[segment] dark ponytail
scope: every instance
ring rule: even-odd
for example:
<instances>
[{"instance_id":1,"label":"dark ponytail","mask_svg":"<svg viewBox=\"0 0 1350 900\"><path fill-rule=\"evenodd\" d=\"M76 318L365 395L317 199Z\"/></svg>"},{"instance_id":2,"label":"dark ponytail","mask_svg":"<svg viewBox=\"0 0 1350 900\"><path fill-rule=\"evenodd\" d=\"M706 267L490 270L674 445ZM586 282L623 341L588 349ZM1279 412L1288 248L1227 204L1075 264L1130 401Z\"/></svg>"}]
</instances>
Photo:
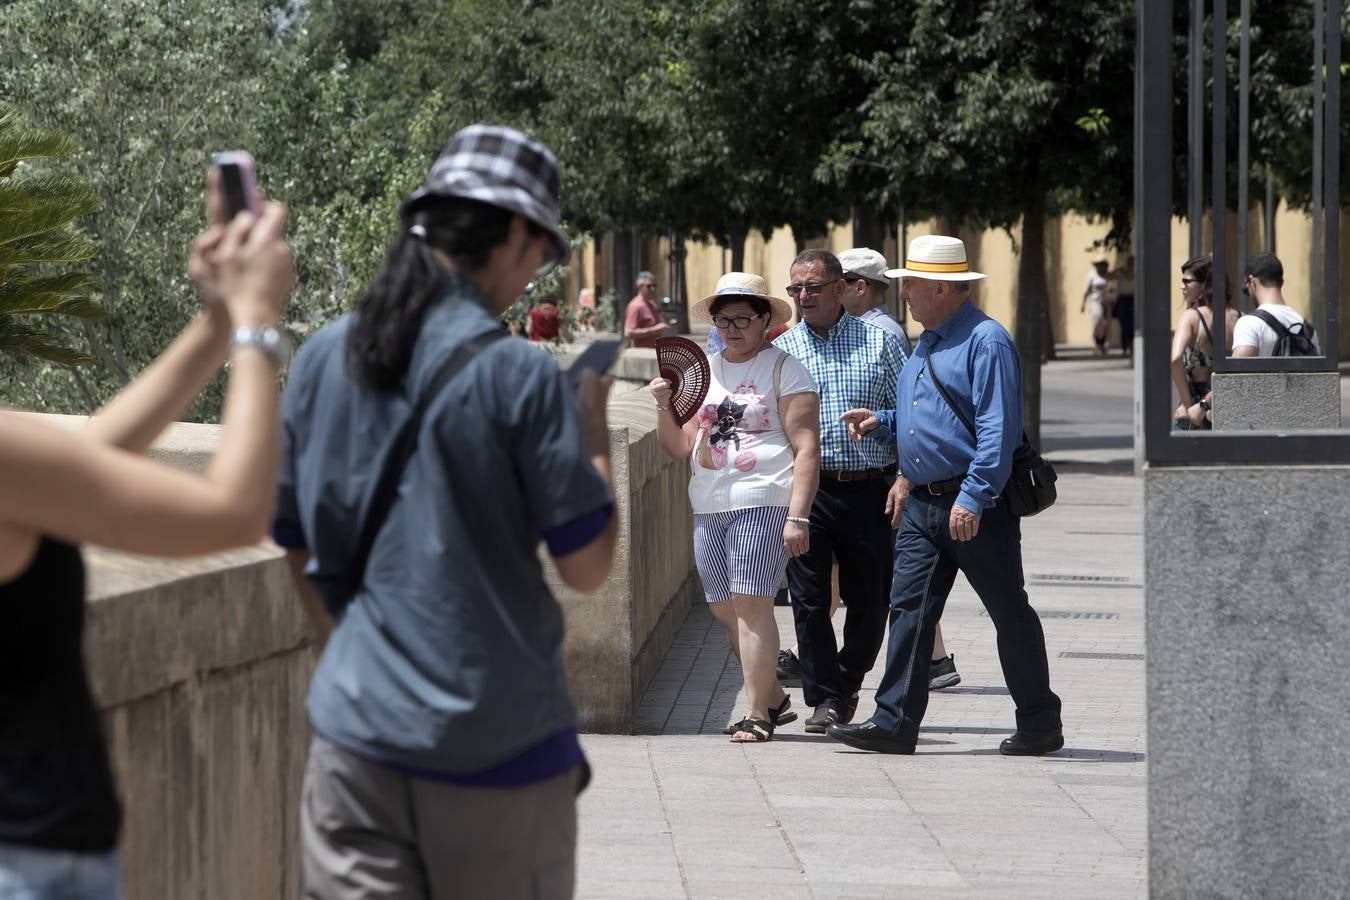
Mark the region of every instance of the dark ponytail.
<instances>
[{"instance_id":1,"label":"dark ponytail","mask_svg":"<svg viewBox=\"0 0 1350 900\"><path fill-rule=\"evenodd\" d=\"M379 271L357 304L356 318L347 335L347 360L358 380L380 390L397 388L407 371L423 319L430 307L446 294L448 273L433 251L438 250L448 256L458 271L466 275L485 267L492 250L506 241L514 214L505 209L469 199L429 197L404 214L402 228L391 245Z\"/></svg>"}]
</instances>

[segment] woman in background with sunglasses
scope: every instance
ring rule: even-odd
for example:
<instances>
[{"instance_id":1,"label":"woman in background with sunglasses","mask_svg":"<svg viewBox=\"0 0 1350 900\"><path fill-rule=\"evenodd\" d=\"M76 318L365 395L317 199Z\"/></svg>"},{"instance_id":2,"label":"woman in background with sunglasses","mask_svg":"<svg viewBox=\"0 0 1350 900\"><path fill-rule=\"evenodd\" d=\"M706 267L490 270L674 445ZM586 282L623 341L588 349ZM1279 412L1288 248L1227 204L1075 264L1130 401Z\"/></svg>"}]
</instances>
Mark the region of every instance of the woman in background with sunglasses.
<instances>
[{"instance_id":1,"label":"woman in background with sunglasses","mask_svg":"<svg viewBox=\"0 0 1350 900\"><path fill-rule=\"evenodd\" d=\"M770 741L776 726L797 719L776 674L779 638L773 603L789 558L805 552L809 545L809 517L819 478L818 387L803 364L768 342L766 331L791 319L792 305L769 294L764 278L734 271L721 277L714 293L691 306L691 319L713 322L726 347L709 358L711 381L706 399L691 419L680 426L671 411L671 383L658 377L649 386L658 407L658 437L667 455L691 459L689 495L694 515L694 544L696 564L711 611L726 629L733 650L743 667L748 707L744 717L726 729L735 743Z\"/></svg>"},{"instance_id":2,"label":"woman in background with sunglasses","mask_svg":"<svg viewBox=\"0 0 1350 900\"><path fill-rule=\"evenodd\" d=\"M1197 403L1206 408L1211 384L1213 348L1212 271L1213 255L1207 254L1186 261L1181 267L1181 290L1185 307L1177 323L1172 342L1170 364L1172 379L1179 397L1179 404L1174 413L1174 430L1190 430L1195 427L1189 417L1189 408ZM1239 312L1231 303L1226 303L1226 352L1230 352ZM1210 428L1208 420L1204 420L1203 428Z\"/></svg>"}]
</instances>

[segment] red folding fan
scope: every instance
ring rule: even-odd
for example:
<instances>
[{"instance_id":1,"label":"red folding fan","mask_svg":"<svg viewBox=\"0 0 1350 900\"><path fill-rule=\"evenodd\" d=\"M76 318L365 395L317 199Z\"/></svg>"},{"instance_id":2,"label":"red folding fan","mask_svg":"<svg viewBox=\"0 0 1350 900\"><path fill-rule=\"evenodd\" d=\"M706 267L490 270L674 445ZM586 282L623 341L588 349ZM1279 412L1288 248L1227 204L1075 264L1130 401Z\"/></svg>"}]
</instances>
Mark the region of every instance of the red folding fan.
<instances>
[{"instance_id":1,"label":"red folding fan","mask_svg":"<svg viewBox=\"0 0 1350 900\"><path fill-rule=\"evenodd\" d=\"M674 336L657 339L655 343L656 358L661 377L671 382L672 388L670 407L678 423L682 425L692 417L706 398L710 382L710 370L706 354L697 344L683 337Z\"/></svg>"}]
</instances>

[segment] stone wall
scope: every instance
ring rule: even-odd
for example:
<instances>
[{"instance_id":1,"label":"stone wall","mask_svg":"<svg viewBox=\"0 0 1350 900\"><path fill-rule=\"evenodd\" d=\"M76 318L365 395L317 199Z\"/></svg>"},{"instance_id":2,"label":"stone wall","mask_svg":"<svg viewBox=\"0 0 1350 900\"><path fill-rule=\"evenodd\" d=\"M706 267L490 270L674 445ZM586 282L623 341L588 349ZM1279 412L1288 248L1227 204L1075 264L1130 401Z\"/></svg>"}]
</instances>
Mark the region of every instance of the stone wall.
<instances>
[{"instance_id":1,"label":"stone wall","mask_svg":"<svg viewBox=\"0 0 1350 900\"><path fill-rule=\"evenodd\" d=\"M298 884L298 801L309 734L303 699L317 656L280 550L269 544L191 560L162 560L88 548L90 595L86 648L94 690L105 721L126 818L123 842L123 885L127 898L189 898L211 900L295 897ZM666 459L656 442L654 406L646 392L617 390L610 404L612 457L620 534L613 574L597 593L583 596L565 588L549 564L547 576L567 615L566 664L584 731L631 731L634 709L699 591L693 568L686 462ZM178 424L169 429L151 454L180 468L202 471L220 433L216 426ZM639 358L626 364L630 382L645 384L655 371L652 351L628 351ZM79 428L82 418L49 417L61 427Z\"/></svg>"},{"instance_id":2,"label":"stone wall","mask_svg":"<svg viewBox=\"0 0 1350 900\"><path fill-rule=\"evenodd\" d=\"M1344 764L1350 740L1350 680L1346 676L1346 647L1350 645L1350 607L1344 595L1350 576L1350 548L1340 527L1350 495L1350 466L1149 467L1145 477L1145 572L1148 705L1149 887L1155 897L1344 897L1350 881L1350 806L1350 769Z\"/></svg>"},{"instance_id":3,"label":"stone wall","mask_svg":"<svg viewBox=\"0 0 1350 900\"><path fill-rule=\"evenodd\" d=\"M1338 372L1290 372L1215 373L1213 377L1213 421L1215 430L1232 431L1251 431L1328 430L1340 428L1341 422L1340 376Z\"/></svg>"}]
</instances>

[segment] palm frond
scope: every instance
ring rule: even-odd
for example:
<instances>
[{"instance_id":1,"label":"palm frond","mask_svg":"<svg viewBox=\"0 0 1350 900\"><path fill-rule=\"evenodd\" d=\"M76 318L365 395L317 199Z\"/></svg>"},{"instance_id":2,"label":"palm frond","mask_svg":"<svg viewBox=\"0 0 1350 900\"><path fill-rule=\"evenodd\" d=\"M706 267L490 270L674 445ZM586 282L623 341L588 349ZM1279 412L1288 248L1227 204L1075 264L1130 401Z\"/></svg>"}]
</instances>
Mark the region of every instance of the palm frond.
<instances>
[{"instance_id":1,"label":"palm frond","mask_svg":"<svg viewBox=\"0 0 1350 900\"><path fill-rule=\"evenodd\" d=\"M105 318L106 311L95 302L75 295L94 283L94 277L86 273L67 273L61 275L31 278L15 278L0 284L0 315L24 315L47 314L65 315L94 320Z\"/></svg>"},{"instance_id":2,"label":"palm frond","mask_svg":"<svg viewBox=\"0 0 1350 900\"><path fill-rule=\"evenodd\" d=\"M0 123L0 172L5 167L23 160L60 158L70 155L76 147L74 140L56 130L31 128L7 129Z\"/></svg>"},{"instance_id":3,"label":"palm frond","mask_svg":"<svg viewBox=\"0 0 1350 900\"><path fill-rule=\"evenodd\" d=\"M96 210L99 205L98 195L77 180L65 178L34 178L0 183L0 245L5 245L63 227L79 217Z\"/></svg>"},{"instance_id":4,"label":"palm frond","mask_svg":"<svg viewBox=\"0 0 1350 900\"><path fill-rule=\"evenodd\" d=\"M70 365L90 365L97 361L94 357L82 351L59 343L47 335L30 329L16 327L0 319L0 353L7 353L25 355L56 363Z\"/></svg>"},{"instance_id":5,"label":"palm frond","mask_svg":"<svg viewBox=\"0 0 1350 900\"><path fill-rule=\"evenodd\" d=\"M21 239L6 245L0 243L0 272L9 267L40 264L68 264L81 262L91 259L97 254L99 246L96 241L67 233L51 231Z\"/></svg>"}]
</instances>

